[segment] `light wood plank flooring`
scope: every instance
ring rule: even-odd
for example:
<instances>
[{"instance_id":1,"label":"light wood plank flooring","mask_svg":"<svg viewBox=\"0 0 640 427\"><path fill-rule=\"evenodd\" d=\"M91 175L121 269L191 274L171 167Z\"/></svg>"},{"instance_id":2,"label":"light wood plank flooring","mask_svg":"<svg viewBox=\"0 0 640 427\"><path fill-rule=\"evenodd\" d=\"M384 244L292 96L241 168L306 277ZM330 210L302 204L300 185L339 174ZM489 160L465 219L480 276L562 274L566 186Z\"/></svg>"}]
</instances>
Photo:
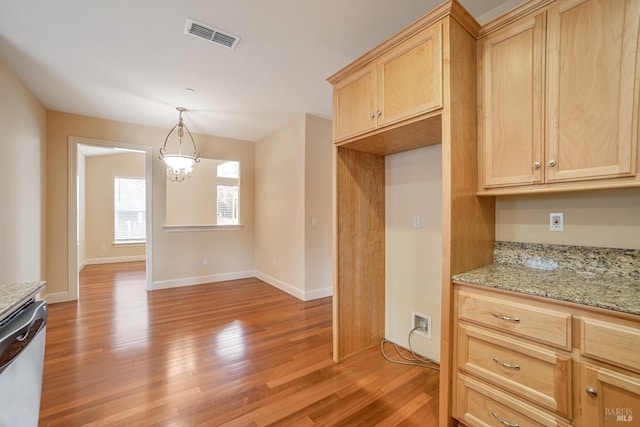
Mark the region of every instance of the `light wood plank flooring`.
<instances>
[{"instance_id":1,"label":"light wood plank flooring","mask_svg":"<svg viewBox=\"0 0 640 427\"><path fill-rule=\"evenodd\" d=\"M143 262L117 264L88 266L81 272L80 302L50 304L40 420L40 426L256 426L271 425L304 426L437 426L438 372L426 369L393 364L383 359L377 347L335 365L332 360L331 298L302 302L256 279L250 279L146 292Z\"/></svg>"}]
</instances>

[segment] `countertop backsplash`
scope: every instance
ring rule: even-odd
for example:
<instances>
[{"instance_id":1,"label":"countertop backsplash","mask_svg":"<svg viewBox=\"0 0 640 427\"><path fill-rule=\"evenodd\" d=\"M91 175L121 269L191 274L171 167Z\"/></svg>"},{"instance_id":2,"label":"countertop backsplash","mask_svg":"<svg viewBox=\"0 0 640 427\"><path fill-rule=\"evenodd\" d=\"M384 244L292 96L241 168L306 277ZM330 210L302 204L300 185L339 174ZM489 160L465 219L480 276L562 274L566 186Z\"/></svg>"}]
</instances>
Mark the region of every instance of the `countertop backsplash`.
<instances>
[{"instance_id":1,"label":"countertop backsplash","mask_svg":"<svg viewBox=\"0 0 640 427\"><path fill-rule=\"evenodd\" d=\"M581 274L620 278L640 279L640 249L624 249L560 245L516 242L496 241L494 245L494 264L503 265L518 265L545 270L559 270Z\"/></svg>"}]
</instances>

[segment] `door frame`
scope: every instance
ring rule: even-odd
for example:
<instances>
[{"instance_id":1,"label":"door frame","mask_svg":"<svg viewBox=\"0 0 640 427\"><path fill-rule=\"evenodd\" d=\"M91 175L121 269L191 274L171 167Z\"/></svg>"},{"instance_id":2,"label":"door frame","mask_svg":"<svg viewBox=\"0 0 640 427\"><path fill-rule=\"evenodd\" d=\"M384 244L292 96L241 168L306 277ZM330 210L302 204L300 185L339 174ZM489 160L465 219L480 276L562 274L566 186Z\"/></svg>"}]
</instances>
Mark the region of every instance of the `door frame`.
<instances>
[{"instance_id":1,"label":"door frame","mask_svg":"<svg viewBox=\"0 0 640 427\"><path fill-rule=\"evenodd\" d=\"M78 245L77 247L78 238L77 227L78 219L77 200L78 196L77 179L78 169L77 165L78 145L86 145L107 148L117 148L130 149L145 152L146 208L145 218L146 224L146 242L145 246L146 266L146 291L152 290L153 279L152 234L152 155L153 147L144 145L93 139L81 137L68 136L68 143L68 235L68 300L77 300L79 296Z\"/></svg>"}]
</instances>

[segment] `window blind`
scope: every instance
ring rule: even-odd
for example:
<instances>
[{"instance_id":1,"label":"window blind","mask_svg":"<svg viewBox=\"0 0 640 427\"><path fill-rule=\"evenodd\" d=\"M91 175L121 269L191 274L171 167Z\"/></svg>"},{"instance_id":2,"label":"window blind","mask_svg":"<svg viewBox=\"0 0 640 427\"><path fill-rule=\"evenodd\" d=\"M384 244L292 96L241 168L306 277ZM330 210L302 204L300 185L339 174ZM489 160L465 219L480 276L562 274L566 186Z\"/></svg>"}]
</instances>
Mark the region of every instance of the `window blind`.
<instances>
[{"instance_id":1,"label":"window blind","mask_svg":"<svg viewBox=\"0 0 640 427\"><path fill-rule=\"evenodd\" d=\"M126 178L116 177L114 184L114 216L115 220L114 229L114 239L115 243L130 242L146 241L146 187L144 179Z\"/></svg>"},{"instance_id":2,"label":"window blind","mask_svg":"<svg viewBox=\"0 0 640 427\"><path fill-rule=\"evenodd\" d=\"M239 224L239 161L228 161L217 166L217 219L216 223L220 225L235 225Z\"/></svg>"}]
</instances>

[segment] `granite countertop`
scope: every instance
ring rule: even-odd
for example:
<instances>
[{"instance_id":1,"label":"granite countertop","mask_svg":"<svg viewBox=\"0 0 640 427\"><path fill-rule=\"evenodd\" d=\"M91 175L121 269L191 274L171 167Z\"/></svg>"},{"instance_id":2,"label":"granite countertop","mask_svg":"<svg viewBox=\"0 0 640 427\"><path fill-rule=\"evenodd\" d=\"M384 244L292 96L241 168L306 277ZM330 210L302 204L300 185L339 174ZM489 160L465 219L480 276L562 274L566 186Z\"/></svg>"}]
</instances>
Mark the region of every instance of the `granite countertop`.
<instances>
[{"instance_id":1,"label":"granite countertop","mask_svg":"<svg viewBox=\"0 0 640 427\"><path fill-rule=\"evenodd\" d=\"M516 265L501 265L493 264L453 276L454 280L488 287L516 292L618 311L627 313L640 315L640 280L634 280L615 278L607 278L584 274L562 271L551 271Z\"/></svg>"},{"instance_id":2,"label":"granite countertop","mask_svg":"<svg viewBox=\"0 0 640 427\"><path fill-rule=\"evenodd\" d=\"M507 242L496 242L494 250L494 264L482 267L452 276L453 280L488 287L543 297L632 314L640 315L640 250L577 247L554 245L527 244Z\"/></svg>"},{"instance_id":3,"label":"granite countertop","mask_svg":"<svg viewBox=\"0 0 640 427\"><path fill-rule=\"evenodd\" d=\"M44 288L46 282L42 281L37 282L31 282L7 284L0 285L0 321L2 320L10 314L17 308L29 299L34 297L38 292Z\"/></svg>"}]
</instances>

